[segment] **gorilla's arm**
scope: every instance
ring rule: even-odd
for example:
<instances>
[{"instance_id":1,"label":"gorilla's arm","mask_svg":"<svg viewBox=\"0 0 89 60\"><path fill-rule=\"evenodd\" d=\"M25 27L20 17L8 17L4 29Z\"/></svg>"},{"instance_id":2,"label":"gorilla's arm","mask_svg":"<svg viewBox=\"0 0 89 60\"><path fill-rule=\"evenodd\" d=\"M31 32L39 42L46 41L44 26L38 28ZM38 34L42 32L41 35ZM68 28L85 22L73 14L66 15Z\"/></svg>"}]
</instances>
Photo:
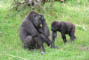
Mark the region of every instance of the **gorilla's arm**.
<instances>
[{"instance_id":1,"label":"gorilla's arm","mask_svg":"<svg viewBox=\"0 0 89 60\"><path fill-rule=\"evenodd\" d=\"M42 32L44 32L42 27L39 27L38 30L39 33L42 34L44 33Z\"/></svg>"},{"instance_id":2,"label":"gorilla's arm","mask_svg":"<svg viewBox=\"0 0 89 60\"><path fill-rule=\"evenodd\" d=\"M44 31L41 26L40 28L39 26L38 31L39 32L41 37L43 41L47 43L48 47L50 44L50 40L47 35L47 38L44 34Z\"/></svg>"},{"instance_id":3,"label":"gorilla's arm","mask_svg":"<svg viewBox=\"0 0 89 60\"><path fill-rule=\"evenodd\" d=\"M29 33L32 37L37 36L39 34L32 23L30 21L26 21L25 23L24 21L24 27L25 31Z\"/></svg>"},{"instance_id":4,"label":"gorilla's arm","mask_svg":"<svg viewBox=\"0 0 89 60\"><path fill-rule=\"evenodd\" d=\"M49 31L48 27L44 18L42 18L42 25L43 33L47 38L49 35Z\"/></svg>"}]
</instances>

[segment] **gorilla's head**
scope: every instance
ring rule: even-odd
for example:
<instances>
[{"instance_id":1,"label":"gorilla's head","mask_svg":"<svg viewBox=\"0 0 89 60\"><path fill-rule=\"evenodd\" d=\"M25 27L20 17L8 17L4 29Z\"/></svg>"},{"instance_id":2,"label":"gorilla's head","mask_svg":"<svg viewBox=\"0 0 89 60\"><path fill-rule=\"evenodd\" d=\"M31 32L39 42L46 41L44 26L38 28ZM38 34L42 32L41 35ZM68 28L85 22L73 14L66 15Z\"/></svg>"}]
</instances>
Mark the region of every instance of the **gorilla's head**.
<instances>
[{"instance_id":1,"label":"gorilla's head","mask_svg":"<svg viewBox=\"0 0 89 60\"><path fill-rule=\"evenodd\" d=\"M29 18L35 27L39 27L40 25L41 24L42 24L43 19L44 21L44 16L33 11L32 11L29 16Z\"/></svg>"},{"instance_id":2,"label":"gorilla's head","mask_svg":"<svg viewBox=\"0 0 89 60\"><path fill-rule=\"evenodd\" d=\"M54 21L51 26L51 30L54 31L60 30L58 29L60 28L61 30L62 25L61 27L61 23L59 23L56 21Z\"/></svg>"}]
</instances>

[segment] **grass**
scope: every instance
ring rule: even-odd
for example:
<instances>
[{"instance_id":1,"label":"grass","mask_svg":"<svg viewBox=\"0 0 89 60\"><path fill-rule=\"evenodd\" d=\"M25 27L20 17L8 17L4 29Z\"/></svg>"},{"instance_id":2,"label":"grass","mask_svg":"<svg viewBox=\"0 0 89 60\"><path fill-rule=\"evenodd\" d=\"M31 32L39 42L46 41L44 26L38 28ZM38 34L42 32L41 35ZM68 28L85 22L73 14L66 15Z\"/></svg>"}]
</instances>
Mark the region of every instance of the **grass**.
<instances>
[{"instance_id":1,"label":"grass","mask_svg":"<svg viewBox=\"0 0 89 60\"><path fill-rule=\"evenodd\" d=\"M48 9L48 7L49 3L46 3L45 6L45 10L44 12L40 12L44 15L49 28L50 29L52 28L50 27L51 23L55 20L60 21L69 21L75 24L76 24L76 35L77 39L75 40L73 44L70 43L69 36L67 36L67 40L68 40L67 44L64 44L62 39L60 37L60 33L58 33L58 35L56 39L56 45L60 47L59 49L53 49L49 47L45 46L46 52L46 54L41 56L39 48L38 50L30 51L26 49L22 48L22 44L20 39L19 38L19 28L22 21L28 13L29 11L29 9L23 10L19 12L13 11L9 11L7 5L8 4L3 3L3 0L1 0L0 3L0 60L89 60L89 7L88 9L89 5L88 0L79 0L75 1L75 0L68 1L64 4L57 2L56 1L52 9L53 10ZM16 17L15 15L16 13ZM50 31L51 33L51 30Z\"/></svg>"}]
</instances>

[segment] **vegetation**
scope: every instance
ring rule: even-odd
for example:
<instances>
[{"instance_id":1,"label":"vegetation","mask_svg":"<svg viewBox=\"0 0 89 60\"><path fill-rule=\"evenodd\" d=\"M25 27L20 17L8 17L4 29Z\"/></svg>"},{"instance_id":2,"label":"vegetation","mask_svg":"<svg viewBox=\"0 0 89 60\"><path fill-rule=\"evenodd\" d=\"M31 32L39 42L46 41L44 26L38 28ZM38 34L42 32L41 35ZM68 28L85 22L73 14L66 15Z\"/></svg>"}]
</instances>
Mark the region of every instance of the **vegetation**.
<instances>
[{"instance_id":1,"label":"vegetation","mask_svg":"<svg viewBox=\"0 0 89 60\"><path fill-rule=\"evenodd\" d=\"M73 23L76 24L76 35L77 39L75 39L74 44L70 43L69 37L67 36L68 41L67 44L64 44L62 39L60 35L60 33L58 33L58 37L56 39L56 45L60 47L59 49L53 49L49 47L48 48L45 44L46 52L46 54L42 55L40 54L40 50L38 49L39 50L30 51L26 49L22 48L22 44L20 39L19 36L19 28L22 21L27 15L31 10L31 8L22 9L22 10L18 12L12 9L13 10L9 10L11 4L11 0L0 0L0 60L89 60L89 7L88 9L89 5L89 1L87 0L69 0L64 3L56 2L54 4L52 8L53 9L50 9L48 8L50 3L46 3L44 6L44 11L40 11L42 12L35 10L38 12L44 15L47 23L51 33L51 26L50 26L53 20L54 22L54 20L61 21L68 21Z\"/></svg>"}]
</instances>

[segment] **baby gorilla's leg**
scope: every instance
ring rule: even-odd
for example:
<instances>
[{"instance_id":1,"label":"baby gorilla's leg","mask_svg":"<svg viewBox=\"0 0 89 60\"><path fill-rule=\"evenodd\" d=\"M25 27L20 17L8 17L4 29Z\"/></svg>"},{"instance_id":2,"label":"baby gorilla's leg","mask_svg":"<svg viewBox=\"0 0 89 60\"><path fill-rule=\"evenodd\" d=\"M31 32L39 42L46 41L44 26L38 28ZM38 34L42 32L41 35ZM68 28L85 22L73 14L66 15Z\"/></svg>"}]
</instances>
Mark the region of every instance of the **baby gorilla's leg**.
<instances>
[{"instance_id":1,"label":"baby gorilla's leg","mask_svg":"<svg viewBox=\"0 0 89 60\"><path fill-rule=\"evenodd\" d=\"M75 25L71 30L70 34L69 32L70 40L73 41L74 41L75 37L76 39L75 34Z\"/></svg>"},{"instance_id":2,"label":"baby gorilla's leg","mask_svg":"<svg viewBox=\"0 0 89 60\"><path fill-rule=\"evenodd\" d=\"M74 32L72 32L69 34L71 42L73 43L74 39L76 38L74 34Z\"/></svg>"},{"instance_id":3,"label":"baby gorilla's leg","mask_svg":"<svg viewBox=\"0 0 89 60\"><path fill-rule=\"evenodd\" d=\"M67 36L63 33L61 33L62 37L62 38L65 44L67 42L66 37Z\"/></svg>"},{"instance_id":4,"label":"baby gorilla's leg","mask_svg":"<svg viewBox=\"0 0 89 60\"><path fill-rule=\"evenodd\" d=\"M55 46L55 39L57 35L57 32L52 31L52 37L51 44L51 48L60 48L57 46Z\"/></svg>"}]
</instances>

